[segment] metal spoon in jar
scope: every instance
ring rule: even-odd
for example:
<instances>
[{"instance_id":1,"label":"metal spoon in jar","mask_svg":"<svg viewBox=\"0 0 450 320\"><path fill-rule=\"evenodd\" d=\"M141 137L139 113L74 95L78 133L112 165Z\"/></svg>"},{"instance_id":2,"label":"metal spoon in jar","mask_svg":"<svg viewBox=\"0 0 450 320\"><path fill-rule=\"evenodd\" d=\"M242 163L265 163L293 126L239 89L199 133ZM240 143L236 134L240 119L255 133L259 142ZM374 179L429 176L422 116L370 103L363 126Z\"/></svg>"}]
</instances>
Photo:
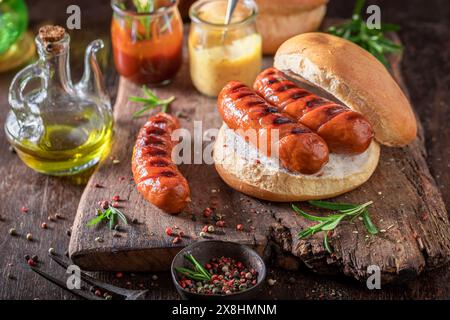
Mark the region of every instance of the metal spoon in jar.
<instances>
[{"instance_id":1,"label":"metal spoon in jar","mask_svg":"<svg viewBox=\"0 0 450 320\"><path fill-rule=\"evenodd\" d=\"M227 5L227 9L225 17L225 25L228 25L230 22L232 18L233 13L236 7L238 0L228 0ZM225 39L227 30L225 29L222 35L222 43Z\"/></svg>"}]
</instances>

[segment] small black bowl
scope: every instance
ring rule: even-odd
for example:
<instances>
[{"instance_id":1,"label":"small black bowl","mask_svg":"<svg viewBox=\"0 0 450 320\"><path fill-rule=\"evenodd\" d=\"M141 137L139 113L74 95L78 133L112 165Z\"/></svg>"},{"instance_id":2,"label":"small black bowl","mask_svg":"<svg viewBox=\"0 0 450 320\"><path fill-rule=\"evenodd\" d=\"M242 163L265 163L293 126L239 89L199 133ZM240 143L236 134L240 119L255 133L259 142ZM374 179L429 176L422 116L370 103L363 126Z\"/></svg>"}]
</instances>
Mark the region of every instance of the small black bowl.
<instances>
[{"instance_id":1,"label":"small black bowl","mask_svg":"<svg viewBox=\"0 0 450 320\"><path fill-rule=\"evenodd\" d=\"M173 282L182 299L211 300L245 300L255 298L259 295L263 288L264 282L266 275L266 268L263 260L255 251L248 247L239 243L216 240L206 240L191 244L180 251L174 258L171 265L171 273ZM184 289L179 284L180 278L175 269L179 267L194 268L184 257L185 254L192 254L202 265L209 261L212 257L220 257L222 256L232 258L240 261L249 268L254 268L258 273L256 285L245 290L227 295L221 294L208 295L204 294L194 293Z\"/></svg>"}]
</instances>

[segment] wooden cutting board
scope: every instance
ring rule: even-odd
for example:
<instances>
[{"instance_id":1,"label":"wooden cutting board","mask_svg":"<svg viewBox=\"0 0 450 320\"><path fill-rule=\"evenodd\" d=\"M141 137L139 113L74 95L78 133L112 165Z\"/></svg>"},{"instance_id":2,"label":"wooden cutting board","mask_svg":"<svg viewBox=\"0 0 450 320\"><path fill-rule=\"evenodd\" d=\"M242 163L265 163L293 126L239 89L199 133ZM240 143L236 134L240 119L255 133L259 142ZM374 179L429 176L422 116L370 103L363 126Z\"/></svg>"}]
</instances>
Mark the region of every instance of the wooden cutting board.
<instances>
[{"instance_id":1,"label":"wooden cutting board","mask_svg":"<svg viewBox=\"0 0 450 320\"><path fill-rule=\"evenodd\" d=\"M191 188L192 201L187 210L178 216L172 216L164 213L144 200L136 190L132 177L130 161L133 147L138 130L145 123L145 118L133 119L132 115L140 106L127 100L130 95L142 95L141 88L122 78L114 110L115 126L115 138L110 155L100 165L89 181L80 202L72 231L69 251L74 263L87 270L134 271L152 271L167 270L174 255L183 247L195 241L201 241L199 233L205 224L214 224L214 220L203 216L204 208L214 208L214 215L225 215L226 226L210 234L208 238L234 241L255 247L265 258L272 257L276 265L294 270L303 264L320 273L342 273L361 280L367 278L367 266L378 265L382 272L382 282L401 281L416 276L425 270L438 267L448 262L450 257L450 226L445 206L427 167L423 131L420 126L418 139L406 148L383 148L379 166L370 180L358 189L337 198L336 201L362 203L370 200L375 201L370 210L373 221L382 232L374 236L368 236L361 221L342 223L335 231L330 241L336 253L329 255L323 247L321 233L302 241L297 238L297 233L313 223L295 215L287 204L269 203L245 196L226 186L216 172L212 164L181 165L181 170L188 180ZM177 96L171 111L179 116L182 126L193 132L194 120L203 121L203 130L220 127L221 120L216 108L216 100L201 96L191 84L186 56L183 68L172 84L153 90L161 97ZM129 221L136 219L138 223L131 223L119 232L112 232L105 226L89 228L86 223L95 216L99 201L111 199L115 195L120 195L122 209ZM165 234L165 227L179 227L185 234L180 243L172 244L173 238ZM400 57L391 59L393 76L403 86L400 74ZM265 57L264 66L272 66L272 58ZM236 231L236 224L243 224L246 230ZM306 204L299 204L303 209L312 211ZM121 162L114 164L113 159Z\"/></svg>"}]
</instances>

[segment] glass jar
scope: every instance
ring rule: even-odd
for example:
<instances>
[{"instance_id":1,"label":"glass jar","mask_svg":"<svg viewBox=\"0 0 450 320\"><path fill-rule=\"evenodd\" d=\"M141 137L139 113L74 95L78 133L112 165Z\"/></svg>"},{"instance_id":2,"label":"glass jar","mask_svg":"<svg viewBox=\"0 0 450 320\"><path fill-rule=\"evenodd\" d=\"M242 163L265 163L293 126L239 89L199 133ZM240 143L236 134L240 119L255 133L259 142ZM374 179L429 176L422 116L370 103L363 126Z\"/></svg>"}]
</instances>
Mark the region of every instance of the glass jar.
<instances>
[{"instance_id":1,"label":"glass jar","mask_svg":"<svg viewBox=\"0 0 450 320\"><path fill-rule=\"evenodd\" d=\"M28 24L28 11L24 0L0 0L0 72L11 70L20 66L32 58L35 53L35 48L32 36L28 33L26 31Z\"/></svg>"},{"instance_id":2,"label":"glass jar","mask_svg":"<svg viewBox=\"0 0 450 320\"><path fill-rule=\"evenodd\" d=\"M176 75L180 68L182 63L183 26L177 5L178 0L164 0L143 2L120 0L112 0L111 4L114 11L111 28L112 43L115 65L119 74L138 84L166 84ZM145 8L135 7L133 3L143 3Z\"/></svg>"},{"instance_id":3,"label":"glass jar","mask_svg":"<svg viewBox=\"0 0 450 320\"><path fill-rule=\"evenodd\" d=\"M261 69L262 59L262 42L260 34L257 32L255 19L257 14L257 6L253 0L243 0L238 2L231 21L227 26L224 22L227 4L227 0L202 0L193 4L190 10L191 25L188 44L189 48L190 70L191 78L198 91L208 96L215 97L227 82L233 80L238 80L252 87L253 82Z\"/></svg>"}]
</instances>

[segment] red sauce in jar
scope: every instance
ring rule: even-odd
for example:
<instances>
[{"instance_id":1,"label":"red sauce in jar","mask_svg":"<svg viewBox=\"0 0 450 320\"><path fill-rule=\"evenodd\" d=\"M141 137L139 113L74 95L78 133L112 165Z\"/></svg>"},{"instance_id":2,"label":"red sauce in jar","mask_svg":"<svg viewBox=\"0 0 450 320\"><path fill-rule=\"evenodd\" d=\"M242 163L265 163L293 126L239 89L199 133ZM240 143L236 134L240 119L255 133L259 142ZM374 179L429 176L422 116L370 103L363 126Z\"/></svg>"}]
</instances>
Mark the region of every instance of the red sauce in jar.
<instances>
[{"instance_id":1,"label":"red sauce in jar","mask_svg":"<svg viewBox=\"0 0 450 320\"><path fill-rule=\"evenodd\" d=\"M136 32L133 31L129 21L113 18L111 29L112 43L115 65L119 74L138 84L161 84L173 78L181 67L182 59L182 54L183 28L179 16L173 15L170 22L170 26L166 31L162 32L151 25L150 35L146 38L142 39L136 39ZM137 34L146 34L141 23L133 25L137 27Z\"/></svg>"}]
</instances>

